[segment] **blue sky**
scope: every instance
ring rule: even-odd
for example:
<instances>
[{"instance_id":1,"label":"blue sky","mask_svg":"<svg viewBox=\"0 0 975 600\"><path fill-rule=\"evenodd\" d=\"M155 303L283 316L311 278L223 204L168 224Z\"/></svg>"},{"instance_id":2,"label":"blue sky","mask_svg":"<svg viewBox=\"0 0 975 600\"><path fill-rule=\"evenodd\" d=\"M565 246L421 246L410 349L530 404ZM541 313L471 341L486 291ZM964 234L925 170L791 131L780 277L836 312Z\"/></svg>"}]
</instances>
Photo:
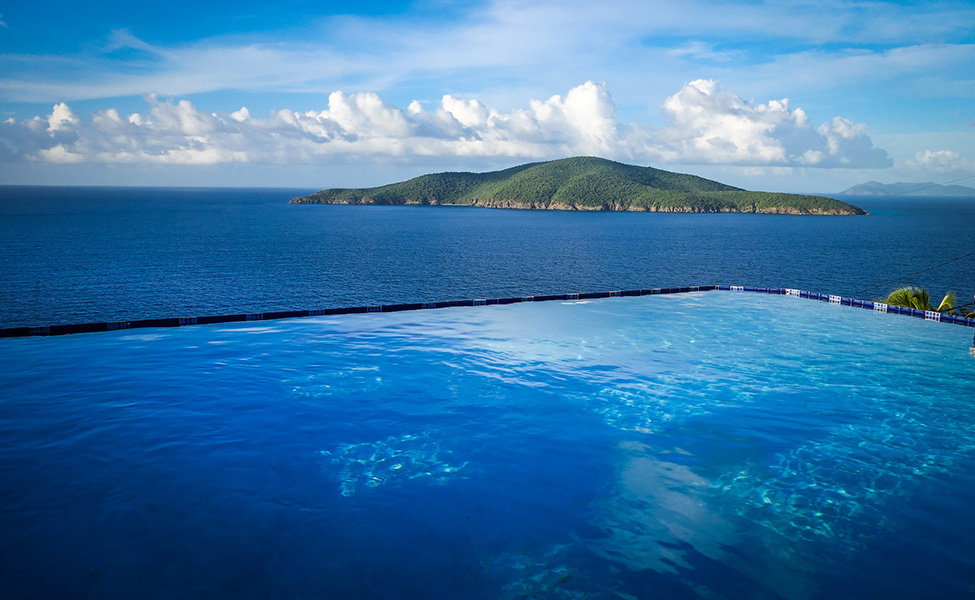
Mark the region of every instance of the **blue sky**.
<instances>
[{"instance_id":1,"label":"blue sky","mask_svg":"<svg viewBox=\"0 0 975 600\"><path fill-rule=\"evenodd\" d=\"M496 169L526 162L584 154L696 174L752 189L835 192L862 181L948 181L975 175L975 6L972 2L718 2L695 0L683 3L618 0L594 2L307 2L284 0L275 2L61 3L0 3L0 183L47 184L333 187L376 185L431 171Z\"/></svg>"}]
</instances>

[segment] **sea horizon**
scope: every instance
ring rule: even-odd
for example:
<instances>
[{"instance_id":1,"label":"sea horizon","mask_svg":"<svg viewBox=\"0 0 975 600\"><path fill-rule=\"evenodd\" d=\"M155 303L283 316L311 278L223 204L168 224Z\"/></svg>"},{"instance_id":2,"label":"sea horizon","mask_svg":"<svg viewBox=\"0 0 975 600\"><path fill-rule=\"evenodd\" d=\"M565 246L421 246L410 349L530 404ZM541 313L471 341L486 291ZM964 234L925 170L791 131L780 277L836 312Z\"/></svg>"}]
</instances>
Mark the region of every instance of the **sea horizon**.
<instances>
[{"instance_id":1,"label":"sea horizon","mask_svg":"<svg viewBox=\"0 0 975 600\"><path fill-rule=\"evenodd\" d=\"M975 245L975 232L965 224L975 204L959 198L859 198L870 216L858 217L527 210L436 210L430 207L314 205L287 204L299 188L181 188L92 186L0 186L0 223L8 234L1 240L0 327L12 327L400 303L694 285L743 285L793 288L845 296L938 264ZM953 289L968 299L975 291L963 261L900 283L926 285L934 296ZM896 286L892 285L863 294L871 301Z\"/></svg>"}]
</instances>

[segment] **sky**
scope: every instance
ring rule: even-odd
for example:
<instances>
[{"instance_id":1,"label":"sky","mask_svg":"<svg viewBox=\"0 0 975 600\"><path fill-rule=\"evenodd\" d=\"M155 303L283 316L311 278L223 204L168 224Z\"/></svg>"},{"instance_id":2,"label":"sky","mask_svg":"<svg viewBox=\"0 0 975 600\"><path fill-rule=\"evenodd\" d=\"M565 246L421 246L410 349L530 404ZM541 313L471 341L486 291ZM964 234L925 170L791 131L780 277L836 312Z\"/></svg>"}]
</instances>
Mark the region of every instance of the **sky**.
<instances>
[{"instance_id":1,"label":"sky","mask_svg":"<svg viewBox=\"0 0 975 600\"><path fill-rule=\"evenodd\" d=\"M975 183L975 2L779 1L524 1L306 2L297 0L137 3L116 1L28 2L0 0L0 184L326 188L376 186L429 172L494 170L529 162L586 155L698 175L747 188L774 191L835 193L866 180Z\"/></svg>"}]
</instances>

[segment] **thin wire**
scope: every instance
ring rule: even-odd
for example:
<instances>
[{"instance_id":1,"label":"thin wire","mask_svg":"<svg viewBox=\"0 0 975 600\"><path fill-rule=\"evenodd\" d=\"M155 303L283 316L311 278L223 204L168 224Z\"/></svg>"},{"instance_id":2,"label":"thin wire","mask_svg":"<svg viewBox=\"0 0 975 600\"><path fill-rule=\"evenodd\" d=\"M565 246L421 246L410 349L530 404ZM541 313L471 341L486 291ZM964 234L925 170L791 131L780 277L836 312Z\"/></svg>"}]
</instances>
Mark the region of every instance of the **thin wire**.
<instances>
[{"instance_id":1,"label":"thin wire","mask_svg":"<svg viewBox=\"0 0 975 600\"><path fill-rule=\"evenodd\" d=\"M971 302L959 306L955 306L947 310L955 310L967 307L972 305L975 304L975 302ZM942 311L940 312L944 312L946 311Z\"/></svg>"},{"instance_id":2,"label":"thin wire","mask_svg":"<svg viewBox=\"0 0 975 600\"><path fill-rule=\"evenodd\" d=\"M975 255L975 251L973 251L952 259L943 263L921 270L911 274L888 281L873 287L858 291L853 293L854 296L888 285L888 284L903 280L928 271L938 268L970 256Z\"/></svg>"}]
</instances>

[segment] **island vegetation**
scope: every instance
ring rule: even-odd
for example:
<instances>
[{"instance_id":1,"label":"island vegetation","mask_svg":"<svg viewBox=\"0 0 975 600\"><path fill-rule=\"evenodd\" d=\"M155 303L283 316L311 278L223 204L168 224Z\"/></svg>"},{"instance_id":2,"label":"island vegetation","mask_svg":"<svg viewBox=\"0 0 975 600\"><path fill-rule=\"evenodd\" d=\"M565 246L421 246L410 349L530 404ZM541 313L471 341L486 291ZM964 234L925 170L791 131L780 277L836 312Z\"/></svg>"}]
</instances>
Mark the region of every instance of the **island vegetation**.
<instances>
[{"instance_id":1,"label":"island vegetation","mask_svg":"<svg viewBox=\"0 0 975 600\"><path fill-rule=\"evenodd\" d=\"M866 213L858 207L830 198L808 195L748 191L699 177L647 167L634 166L594 157L576 157L546 162L525 164L500 171L482 173L452 172L423 175L407 181L373 188L351 189L327 189L290 201L297 204L452 205L521 209L633 211L691 213L715 213L720 212L813 215L861 215Z\"/></svg>"}]
</instances>

